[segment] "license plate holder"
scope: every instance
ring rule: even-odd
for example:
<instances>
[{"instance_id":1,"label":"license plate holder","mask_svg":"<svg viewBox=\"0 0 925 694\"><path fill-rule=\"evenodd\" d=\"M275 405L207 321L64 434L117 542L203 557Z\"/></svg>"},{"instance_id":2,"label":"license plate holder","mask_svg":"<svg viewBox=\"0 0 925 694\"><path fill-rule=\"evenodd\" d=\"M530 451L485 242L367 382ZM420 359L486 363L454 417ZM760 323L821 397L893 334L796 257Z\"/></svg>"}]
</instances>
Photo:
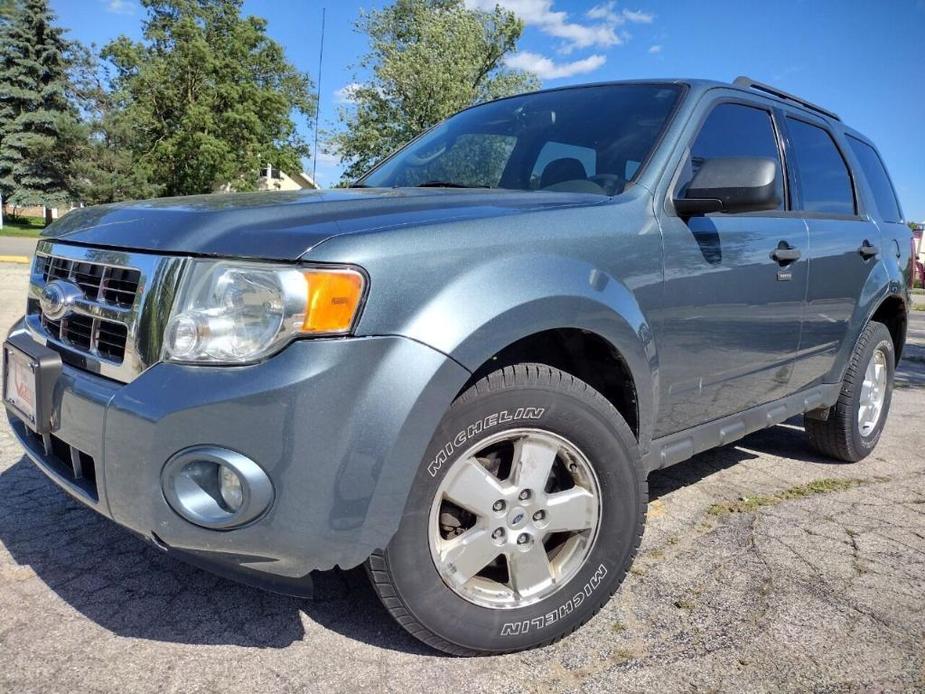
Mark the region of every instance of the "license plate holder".
<instances>
[{"instance_id":1,"label":"license plate holder","mask_svg":"<svg viewBox=\"0 0 925 694\"><path fill-rule=\"evenodd\" d=\"M49 434L57 428L57 417L55 413L54 391L63 367L61 357L57 352L35 342L26 334L21 333L13 336L3 343L3 373L2 396L5 407L37 434Z\"/></svg>"}]
</instances>

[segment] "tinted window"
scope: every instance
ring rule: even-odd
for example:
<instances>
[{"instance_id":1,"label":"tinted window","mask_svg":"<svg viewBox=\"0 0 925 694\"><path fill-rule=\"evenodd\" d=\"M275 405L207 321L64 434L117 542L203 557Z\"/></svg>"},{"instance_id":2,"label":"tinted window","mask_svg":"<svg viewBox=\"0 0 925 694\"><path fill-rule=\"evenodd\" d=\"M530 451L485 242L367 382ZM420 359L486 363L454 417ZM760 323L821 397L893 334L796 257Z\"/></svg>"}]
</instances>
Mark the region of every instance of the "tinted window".
<instances>
[{"instance_id":1,"label":"tinted window","mask_svg":"<svg viewBox=\"0 0 925 694\"><path fill-rule=\"evenodd\" d=\"M692 146L689 169L683 177L685 185L690 182L705 160L716 158L743 157L760 157L773 159L777 163L778 173L776 182L779 204L778 209L784 209L784 194L782 168L779 150L770 114L761 109L734 103L725 103L718 106L711 112Z\"/></svg>"},{"instance_id":2,"label":"tinted window","mask_svg":"<svg viewBox=\"0 0 925 694\"><path fill-rule=\"evenodd\" d=\"M374 187L429 185L495 187L522 190L542 189L612 195L620 193L628 181L625 174L632 172L633 181L641 168L628 163L645 162L667 123L681 92L676 85L641 85L637 84L575 88L535 93L487 103L454 115L384 162L359 181L359 185Z\"/></svg>"},{"instance_id":3,"label":"tinted window","mask_svg":"<svg viewBox=\"0 0 925 694\"><path fill-rule=\"evenodd\" d=\"M822 128L798 120L788 119L788 128L802 193L802 210L827 214L854 215L856 210L851 178L847 167L830 134Z\"/></svg>"},{"instance_id":4,"label":"tinted window","mask_svg":"<svg viewBox=\"0 0 925 694\"><path fill-rule=\"evenodd\" d=\"M866 143L848 135L847 140L859 162L872 192L878 212L883 221L890 222L902 222L902 215L895 194L885 167L875 149Z\"/></svg>"}]
</instances>

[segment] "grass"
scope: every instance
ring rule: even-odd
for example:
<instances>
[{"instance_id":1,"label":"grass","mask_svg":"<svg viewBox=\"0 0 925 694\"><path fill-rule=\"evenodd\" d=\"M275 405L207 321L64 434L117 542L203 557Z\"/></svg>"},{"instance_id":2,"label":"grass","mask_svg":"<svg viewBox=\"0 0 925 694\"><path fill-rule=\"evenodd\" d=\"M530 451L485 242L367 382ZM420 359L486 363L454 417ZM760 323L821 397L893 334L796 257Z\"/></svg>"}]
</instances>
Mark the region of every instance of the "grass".
<instances>
[{"instance_id":1,"label":"grass","mask_svg":"<svg viewBox=\"0 0 925 694\"><path fill-rule=\"evenodd\" d=\"M27 217L16 217L16 218L4 216L3 227L0 231L0 236L24 237L31 238L37 238L45 226L43 218Z\"/></svg>"},{"instance_id":2,"label":"grass","mask_svg":"<svg viewBox=\"0 0 925 694\"><path fill-rule=\"evenodd\" d=\"M636 659L636 653L632 650L625 648L618 648L612 653L611 659L618 664L622 664Z\"/></svg>"},{"instance_id":3,"label":"grass","mask_svg":"<svg viewBox=\"0 0 925 694\"><path fill-rule=\"evenodd\" d=\"M714 516L721 516L738 513L752 513L763 507L773 506L786 501L801 499L820 494L844 491L864 484L867 480L857 479L847 479L825 478L812 481L803 485L798 485L774 494L768 495L759 494L740 498L739 500L716 503L710 506L708 513Z\"/></svg>"},{"instance_id":4,"label":"grass","mask_svg":"<svg viewBox=\"0 0 925 694\"><path fill-rule=\"evenodd\" d=\"M911 308L912 308L913 311L925 311L925 304L913 304Z\"/></svg>"}]
</instances>

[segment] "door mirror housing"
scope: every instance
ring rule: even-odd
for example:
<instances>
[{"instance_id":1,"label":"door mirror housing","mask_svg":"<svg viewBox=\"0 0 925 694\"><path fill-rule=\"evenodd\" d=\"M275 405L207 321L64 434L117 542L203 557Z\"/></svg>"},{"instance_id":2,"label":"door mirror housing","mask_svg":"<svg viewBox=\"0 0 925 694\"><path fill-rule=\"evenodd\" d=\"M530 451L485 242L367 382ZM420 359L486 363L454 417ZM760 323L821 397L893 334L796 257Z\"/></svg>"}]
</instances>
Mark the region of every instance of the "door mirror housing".
<instances>
[{"instance_id":1,"label":"door mirror housing","mask_svg":"<svg viewBox=\"0 0 925 694\"><path fill-rule=\"evenodd\" d=\"M685 217L713 212L737 213L777 209L780 203L776 188L778 165L773 159L757 157L728 157L705 160L681 197L672 200L679 215Z\"/></svg>"}]
</instances>

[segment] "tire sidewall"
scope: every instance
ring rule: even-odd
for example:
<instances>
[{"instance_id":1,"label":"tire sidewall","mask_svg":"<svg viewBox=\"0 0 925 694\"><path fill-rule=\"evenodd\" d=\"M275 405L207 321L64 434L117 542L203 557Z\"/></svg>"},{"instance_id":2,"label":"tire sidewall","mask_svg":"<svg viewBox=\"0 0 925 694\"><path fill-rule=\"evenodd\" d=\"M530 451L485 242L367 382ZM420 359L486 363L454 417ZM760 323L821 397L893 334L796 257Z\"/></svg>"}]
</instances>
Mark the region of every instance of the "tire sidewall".
<instances>
[{"instance_id":1,"label":"tire sidewall","mask_svg":"<svg viewBox=\"0 0 925 694\"><path fill-rule=\"evenodd\" d=\"M397 592L413 616L434 634L458 646L478 651L507 651L528 648L555 639L581 625L609 598L623 577L641 535L644 518L644 497L637 446L626 426L614 427L615 410L597 406L589 399L551 387L520 385L456 401L440 424L414 482L400 529L384 553ZM596 472L601 492L601 515L597 536L584 565L567 583L542 601L521 608L493 609L472 604L450 589L441 578L431 557L428 533L432 503L442 481L460 455L488 437L512 429L532 428L548 431L571 441L586 457Z\"/></svg>"},{"instance_id":2,"label":"tire sidewall","mask_svg":"<svg viewBox=\"0 0 925 694\"><path fill-rule=\"evenodd\" d=\"M850 395L851 431L853 447L865 456L872 452L878 443L887 419L892 398L895 369L895 348L888 330L880 324L872 323L871 337L859 357L859 365L854 386ZM869 363L878 349L885 353L887 371L886 390L883 403L877 424L868 436L862 435L858 421L858 415L863 382Z\"/></svg>"}]
</instances>

